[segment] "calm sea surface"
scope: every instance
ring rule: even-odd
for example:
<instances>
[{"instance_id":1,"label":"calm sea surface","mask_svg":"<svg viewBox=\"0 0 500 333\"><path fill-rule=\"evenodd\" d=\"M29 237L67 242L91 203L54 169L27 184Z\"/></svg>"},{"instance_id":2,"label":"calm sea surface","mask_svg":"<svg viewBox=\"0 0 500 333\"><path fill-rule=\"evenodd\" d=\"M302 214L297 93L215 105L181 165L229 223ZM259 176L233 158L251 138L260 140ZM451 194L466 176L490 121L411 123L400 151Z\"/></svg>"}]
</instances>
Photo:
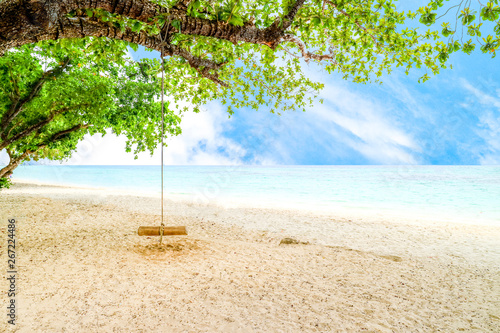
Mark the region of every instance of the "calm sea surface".
<instances>
[{"instance_id":1,"label":"calm sea surface","mask_svg":"<svg viewBox=\"0 0 500 333\"><path fill-rule=\"evenodd\" d=\"M500 225L500 166L280 166L272 167L240 166L165 166L164 193L203 203L214 202L220 203L229 202L250 205L338 212L342 211L384 214L402 213L453 220L458 219L469 223L480 224ZM36 181L55 184L105 188L155 194L160 194L160 166L22 166L15 170L14 179Z\"/></svg>"}]
</instances>

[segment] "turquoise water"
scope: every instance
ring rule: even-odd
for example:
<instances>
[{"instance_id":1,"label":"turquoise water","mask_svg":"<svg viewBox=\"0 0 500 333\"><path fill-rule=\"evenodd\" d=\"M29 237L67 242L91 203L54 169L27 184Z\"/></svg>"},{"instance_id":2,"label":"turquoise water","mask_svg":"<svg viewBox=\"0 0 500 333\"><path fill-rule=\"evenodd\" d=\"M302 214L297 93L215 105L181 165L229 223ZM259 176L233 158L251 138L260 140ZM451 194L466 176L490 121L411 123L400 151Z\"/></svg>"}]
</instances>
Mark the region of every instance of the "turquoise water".
<instances>
[{"instance_id":1,"label":"turquoise water","mask_svg":"<svg viewBox=\"0 0 500 333\"><path fill-rule=\"evenodd\" d=\"M404 212L411 214L465 219L472 223L483 223L500 225L500 166L282 166L270 167L248 166L165 166L165 194L185 197L200 203L217 202L239 202L247 205L274 206L293 208L304 208L320 211L376 212L380 214L395 212ZM38 181L55 184L85 186L151 193L160 193L160 166L22 166L15 170L14 179Z\"/></svg>"}]
</instances>

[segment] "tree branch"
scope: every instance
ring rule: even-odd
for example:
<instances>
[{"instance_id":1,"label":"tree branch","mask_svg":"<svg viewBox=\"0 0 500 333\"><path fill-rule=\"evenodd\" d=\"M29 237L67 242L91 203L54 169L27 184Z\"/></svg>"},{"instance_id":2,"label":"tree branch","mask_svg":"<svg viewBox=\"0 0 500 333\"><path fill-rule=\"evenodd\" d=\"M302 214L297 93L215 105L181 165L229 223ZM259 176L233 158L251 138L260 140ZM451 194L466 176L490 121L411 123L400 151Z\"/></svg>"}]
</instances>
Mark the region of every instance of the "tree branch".
<instances>
[{"instance_id":1,"label":"tree branch","mask_svg":"<svg viewBox=\"0 0 500 333\"><path fill-rule=\"evenodd\" d=\"M330 5L345 16L350 19L352 19L350 15L348 13L341 9L335 4L329 0L324 0L324 3L326 3ZM359 29L364 31L366 34L370 36L375 43L377 46L378 44L377 39L370 33L368 31L365 27L361 25L355 20L354 21L354 22Z\"/></svg>"},{"instance_id":2,"label":"tree branch","mask_svg":"<svg viewBox=\"0 0 500 333\"><path fill-rule=\"evenodd\" d=\"M2 0L0 4L0 35L3 39L0 44L0 57L7 49L48 39L79 38L87 36L106 37L130 41L157 50L161 49L160 39L148 36L144 33L136 34L132 37L124 36L118 29L106 25L97 30L82 26L72 26L68 21L67 15L78 9L101 9L127 18L134 19L150 24L150 20L161 14L168 14L169 21L178 20L181 26L182 34L189 35L196 35L227 40L234 43L245 42L256 44L264 44L274 48L286 29L290 27L298 11L304 4L305 0L297 0L290 6L287 14L265 29L260 29L250 24L239 26L232 25L225 22L188 16L186 5L189 1L182 1L170 9L165 8L147 0L106 0L84 1L73 0L57 1L40 0L35 2L11 0ZM34 17L28 18L19 17L20 13L32 12ZM80 25L82 17L74 18L76 24ZM168 32L178 32L171 24ZM131 35L129 30L124 35Z\"/></svg>"},{"instance_id":3,"label":"tree branch","mask_svg":"<svg viewBox=\"0 0 500 333\"><path fill-rule=\"evenodd\" d=\"M14 169L18 167L21 162L25 159L31 154L32 154L32 151L28 150L26 151L20 156L16 158L13 158L12 153L9 149L8 151L9 157L9 164L0 170L0 178L2 178L10 175Z\"/></svg>"},{"instance_id":4,"label":"tree branch","mask_svg":"<svg viewBox=\"0 0 500 333\"><path fill-rule=\"evenodd\" d=\"M18 120L7 132L2 134L1 137L3 141L7 140L13 130L17 127L22 123L22 120ZM1 147L0 149L1 151Z\"/></svg>"},{"instance_id":5,"label":"tree branch","mask_svg":"<svg viewBox=\"0 0 500 333\"><path fill-rule=\"evenodd\" d=\"M19 100L20 96L18 80L19 77L17 76L14 77L10 65L9 68L9 73L10 81L12 81L12 88L13 88L9 95L9 98L12 103L16 103Z\"/></svg>"},{"instance_id":6,"label":"tree branch","mask_svg":"<svg viewBox=\"0 0 500 333\"><path fill-rule=\"evenodd\" d=\"M207 59L200 58L193 55L189 52L184 49L174 45L168 45L168 49L169 49L172 55L177 55L182 57L187 60L191 67L195 68L203 77L207 78L220 85L225 87L229 87L226 83L220 80L217 72L226 63L217 63L211 60ZM214 72L210 72L211 69Z\"/></svg>"},{"instance_id":7,"label":"tree branch","mask_svg":"<svg viewBox=\"0 0 500 333\"><path fill-rule=\"evenodd\" d=\"M17 101L12 104L8 112L5 113L0 124L0 134L3 134L8 126L23 109L24 105L34 99L38 95L46 81L48 77L55 76L59 76L70 63L70 59L67 58L64 63L60 66L54 69L44 72L40 78L31 86L30 92L25 98L21 99L18 98Z\"/></svg>"},{"instance_id":8,"label":"tree branch","mask_svg":"<svg viewBox=\"0 0 500 333\"><path fill-rule=\"evenodd\" d=\"M24 130L18 133L12 137L5 140L0 144L0 151L4 148L18 140L19 140L28 136L32 133L42 128L46 125L53 121L54 118L58 115L71 110L90 105L90 103L83 103L85 104L80 104L69 107L63 108L52 113L45 119L35 124L30 126Z\"/></svg>"},{"instance_id":9,"label":"tree branch","mask_svg":"<svg viewBox=\"0 0 500 333\"><path fill-rule=\"evenodd\" d=\"M290 27L295 18L295 17L300 9L304 4L306 0L296 0L293 4L289 6L289 9L287 14L282 18L276 20L273 24L274 27L277 28L283 32Z\"/></svg>"},{"instance_id":10,"label":"tree branch","mask_svg":"<svg viewBox=\"0 0 500 333\"><path fill-rule=\"evenodd\" d=\"M277 19L270 26L264 29L260 29L249 23L239 26L233 25L226 22L192 17L187 14L187 6L191 0L181 0L174 6L170 8L165 8L148 0L97 0L93 1L63 0L56 1L42 0L32 1L2 0L0 4L0 56L8 49L14 47L49 39L53 40L67 38L80 38L88 36L103 37L122 40L142 45L150 49L161 50L162 43L160 36L150 36L143 32L133 32L127 27L124 33L118 28L113 26L108 22L101 22L96 17L88 18L82 12L81 16L69 18L68 14L77 10L94 9L101 9L113 14L151 24L151 20L155 20L160 14L166 15L169 22L175 20L179 22L182 34L186 35L211 37L222 40L226 40L236 44L240 42L266 45L274 49L280 43L285 32L292 24L297 14L307 0L298 0L292 1L285 15ZM183 57L203 76L219 84L224 85L222 81L218 79L217 71L223 65L208 59L197 58L185 50L168 45L166 52ZM180 32L170 24L162 30L162 35Z\"/></svg>"},{"instance_id":11,"label":"tree branch","mask_svg":"<svg viewBox=\"0 0 500 333\"><path fill-rule=\"evenodd\" d=\"M332 62L335 58L335 55L332 49L330 49L330 54L320 55L312 53L306 50L306 46L303 41L301 41L298 37L288 34L287 34L283 36L282 40L285 41L291 42L297 45L297 46L300 50L305 61L307 62L311 59L319 61L328 60L332 60Z\"/></svg>"},{"instance_id":12,"label":"tree branch","mask_svg":"<svg viewBox=\"0 0 500 333\"><path fill-rule=\"evenodd\" d=\"M89 127L89 125L87 124L78 124L69 129L61 131L53 135L49 141L49 142L53 142L58 141L64 139L64 138L66 135L81 129L85 129Z\"/></svg>"},{"instance_id":13,"label":"tree branch","mask_svg":"<svg viewBox=\"0 0 500 333\"><path fill-rule=\"evenodd\" d=\"M277 18L272 25L265 29L264 33L266 37L267 41L262 42L262 44L268 45L270 48L275 49L284 33L291 25L295 17L300 9L304 4L305 0L297 0L289 6L289 9L287 14L281 18Z\"/></svg>"},{"instance_id":14,"label":"tree branch","mask_svg":"<svg viewBox=\"0 0 500 333\"><path fill-rule=\"evenodd\" d=\"M133 32L130 28L126 28L124 32L117 28L107 23L90 19L86 17L76 17L74 18L66 18L61 20L61 25L65 34L59 38L78 38L86 36L107 37L115 39L119 39L130 42L139 44L161 52L163 47L164 55L171 56L179 56L187 60L189 64L204 76L218 84L225 86L227 85L219 79L217 73L210 73L207 69L218 71L225 63L218 63L212 60L196 57L186 50L176 45L162 42L160 35L151 36L143 32ZM166 34L165 30L162 34Z\"/></svg>"}]
</instances>

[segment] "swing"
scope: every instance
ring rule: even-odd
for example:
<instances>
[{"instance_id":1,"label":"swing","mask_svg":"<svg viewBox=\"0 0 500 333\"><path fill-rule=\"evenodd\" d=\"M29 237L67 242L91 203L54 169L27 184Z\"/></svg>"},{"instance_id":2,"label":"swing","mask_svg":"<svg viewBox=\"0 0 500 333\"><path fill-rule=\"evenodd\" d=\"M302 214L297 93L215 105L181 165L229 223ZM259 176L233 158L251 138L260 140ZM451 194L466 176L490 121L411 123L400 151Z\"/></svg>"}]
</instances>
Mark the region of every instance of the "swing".
<instances>
[{"instance_id":1,"label":"swing","mask_svg":"<svg viewBox=\"0 0 500 333\"><path fill-rule=\"evenodd\" d=\"M163 236L182 235L187 235L187 231L185 226L165 226L163 221L164 217L163 206L163 194L164 190L163 177L164 161L163 155L164 133L164 64L164 44L167 38L168 28L165 34L165 38L162 37L160 31L160 36L162 43L162 50L161 54L162 64L161 97L161 114L162 118L161 139L161 226L140 226L138 229L138 236L160 236L160 244L162 244Z\"/></svg>"}]
</instances>

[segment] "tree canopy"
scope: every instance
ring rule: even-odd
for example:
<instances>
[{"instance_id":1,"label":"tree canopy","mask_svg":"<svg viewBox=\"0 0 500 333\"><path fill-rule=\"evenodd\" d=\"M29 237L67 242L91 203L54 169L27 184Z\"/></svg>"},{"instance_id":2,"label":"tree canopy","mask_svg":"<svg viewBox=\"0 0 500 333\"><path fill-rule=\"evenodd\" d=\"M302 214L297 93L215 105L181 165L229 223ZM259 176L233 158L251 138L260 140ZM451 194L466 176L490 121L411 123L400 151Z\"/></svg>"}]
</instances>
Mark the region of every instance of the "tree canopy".
<instances>
[{"instance_id":1,"label":"tree canopy","mask_svg":"<svg viewBox=\"0 0 500 333\"><path fill-rule=\"evenodd\" d=\"M469 53L478 45L483 52L496 53L500 33L498 0L479 2L461 0L451 4L444 0L431 0L428 5L405 13L397 8L399 4L396 0L199 0L107 0L85 1L63 0L52 1L46 0L29 1L3 0L0 4L0 54L10 48L39 41L90 36L107 37L145 46L159 51L163 49L165 55L180 58L196 70L198 75L225 87L238 83L242 76L249 76L245 69L254 74L254 66L262 68L258 75L268 75L267 80L279 74L278 67L292 68L301 60L319 62L327 72L336 71L360 83L378 77L395 66L425 68L431 73L437 73L445 64L450 53L460 50ZM422 78L427 80L427 72ZM431 26L424 29L422 25Z\"/></svg>"},{"instance_id":2,"label":"tree canopy","mask_svg":"<svg viewBox=\"0 0 500 333\"><path fill-rule=\"evenodd\" d=\"M12 172L23 160L32 159L37 160L41 158L58 159L69 157L85 134L105 134L109 130L127 137L127 149L136 153L147 150L152 151L160 140L160 123L161 116L158 96L160 89L158 74L159 68L158 61L145 60L138 63L123 58L127 49L120 45L108 45L112 40L86 39L68 42L61 48L61 42L45 42L34 45L27 45L7 53L0 60L0 151L5 148L10 158L9 164L0 171L0 178ZM180 133L178 113L174 113L176 92L180 94L189 93L190 88L180 85L171 91L172 101L167 103L165 128L167 135L176 135ZM113 52L101 52L106 47L111 48Z\"/></svg>"}]
</instances>

